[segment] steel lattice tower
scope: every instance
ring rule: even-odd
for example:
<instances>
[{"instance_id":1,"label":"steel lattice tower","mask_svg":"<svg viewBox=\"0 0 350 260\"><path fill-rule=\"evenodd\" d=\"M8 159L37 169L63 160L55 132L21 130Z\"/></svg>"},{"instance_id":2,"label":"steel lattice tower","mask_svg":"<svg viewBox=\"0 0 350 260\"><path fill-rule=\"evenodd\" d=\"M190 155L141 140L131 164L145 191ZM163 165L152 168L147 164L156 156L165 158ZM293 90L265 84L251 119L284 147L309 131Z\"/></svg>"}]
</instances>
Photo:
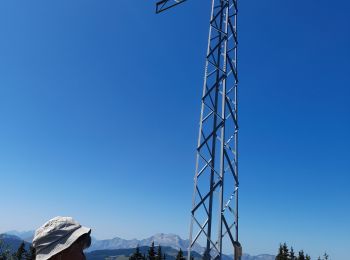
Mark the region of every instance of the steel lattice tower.
<instances>
[{"instance_id":1,"label":"steel lattice tower","mask_svg":"<svg viewBox=\"0 0 350 260\"><path fill-rule=\"evenodd\" d=\"M208 45L206 60L203 93L201 101L201 110L194 182L194 190L191 214L190 237L190 245L188 253L188 260L190 260L192 250L196 242L206 247L203 257L205 259L221 259L223 249L230 252L234 252L235 259L240 259L242 251L238 235L238 189L239 185L238 176L238 106L237 89L238 85L237 66L237 0L212 0ZM157 3L156 8L157 13L161 12L187 0L162 0Z\"/></svg>"}]
</instances>

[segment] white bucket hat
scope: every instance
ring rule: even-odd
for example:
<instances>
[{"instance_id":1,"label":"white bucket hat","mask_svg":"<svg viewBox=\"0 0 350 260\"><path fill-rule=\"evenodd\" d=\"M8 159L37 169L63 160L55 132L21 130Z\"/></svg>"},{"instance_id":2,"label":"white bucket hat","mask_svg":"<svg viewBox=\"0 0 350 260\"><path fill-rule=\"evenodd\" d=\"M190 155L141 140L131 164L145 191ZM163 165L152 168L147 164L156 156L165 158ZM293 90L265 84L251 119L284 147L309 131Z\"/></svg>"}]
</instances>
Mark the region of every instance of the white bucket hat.
<instances>
[{"instance_id":1,"label":"white bucket hat","mask_svg":"<svg viewBox=\"0 0 350 260\"><path fill-rule=\"evenodd\" d=\"M61 217L59 216L52 219L47 222L41 227L36 230L35 235L33 241L33 246L36 251L36 260L46 260L68 248L80 237L85 234L89 234L92 230L90 228L84 227L70 217Z\"/></svg>"}]
</instances>

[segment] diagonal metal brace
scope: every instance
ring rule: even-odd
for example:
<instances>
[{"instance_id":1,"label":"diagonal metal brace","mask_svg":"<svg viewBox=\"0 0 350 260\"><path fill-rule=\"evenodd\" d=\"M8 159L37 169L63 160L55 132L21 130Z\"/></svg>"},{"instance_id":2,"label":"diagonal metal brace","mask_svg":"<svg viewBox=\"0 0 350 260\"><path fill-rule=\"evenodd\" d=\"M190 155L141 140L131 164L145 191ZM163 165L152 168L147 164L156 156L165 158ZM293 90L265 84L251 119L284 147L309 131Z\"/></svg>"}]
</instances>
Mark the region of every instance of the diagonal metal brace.
<instances>
[{"instance_id":1,"label":"diagonal metal brace","mask_svg":"<svg viewBox=\"0 0 350 260\"><path fill-rule=\"evenodd\" d=\"M173 7L186 1L188 0L162 0L156 3L156 12L157 14L162 12Z\"/></svg>"}]
</instances>

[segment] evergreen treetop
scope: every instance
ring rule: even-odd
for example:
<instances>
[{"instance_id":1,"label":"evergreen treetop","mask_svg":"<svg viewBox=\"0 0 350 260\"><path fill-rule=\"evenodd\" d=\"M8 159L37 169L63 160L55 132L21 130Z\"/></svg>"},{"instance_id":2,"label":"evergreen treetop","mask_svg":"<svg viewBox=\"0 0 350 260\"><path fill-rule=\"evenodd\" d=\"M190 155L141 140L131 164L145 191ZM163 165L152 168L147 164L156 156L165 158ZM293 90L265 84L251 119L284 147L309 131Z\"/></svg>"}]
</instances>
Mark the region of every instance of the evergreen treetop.
<instances>
[{"instance_id":1,"label":"evergreen treetop","mask_svg":"<svg viewBox=\"0 0 350 260\"><path fill-rule=\"evenodd\" d=\"M178 253L176 257L176 260L185 260L184 255L183 257L183 252L180 247L180 251L179 249Z\"/></svg>"},{"instance_id":2,"label":"evergreen treetop","mask_svg":"<svg viewBox=\"0 0 350 260\"><path fill-rule=\"evenodd\" d=\"M284 245L280 244L278 253L275 259L278 260L287 260L291 259L289 257L289 251L288 247L286 243L282 244Z\"/></svg>"},{"instance_id":3,"label":"evergreen treetop","mask_svg":"<svg viewBox=\"0 0 350 260\"><path fill-rule=\"evenodd\" d=\"M157 254L155 258L157 260L163 260L164 258L163 259L162 249L160 245L158 247Z\"/></svg>"},{"instance_id":4,"label":"evergreen treetop","mask_svg":"<svg viewBox=\"0 0 350 260\"><path fill-rule=\"evenodd\" d=\"M291 247L289 255L290 259L291 260L296 260L295 252L294 251L293 247Z\"/></svg>"},{"instance_id":5,"label":"evergreen treetop","mask_svg":"<svg viewBox=\"0 0 350 260\"><path fill-rule=\"evenodd\" d=\"M156 255L155 251L154 242L152 242L150 249L148 251L148 257L147 255L148 260L156 260Z\"/></svg>"},{"instance_id":6,"label":"evergreen treetop","mask_svg":"<svg viewBox=\"0 0 350 260\"><path fill-rule=\"evenodd\" d=\"M130 256L129 259L130 260L145 260L145 256L142 254L141 253L139 247L139 246L138 244L135 250L135 253Z\"/></svg>"},{"instance_id":7,"label":"evergreen treetop","mask_svg":"<svg viewBox=\"0 0 350 260\"><path fill-rule=\"evenodd\" d=\"M17 260L21 260L24 259L24 255L26 254L25 245L24 241L23 240L19 247L16 253L15 252L15 256Z\"/></svg>"},{"instance_id":8,"label":"evergreen treetop","mask_svg":"<svg viewBox=\"0 0 350 260\"><path fill-rule=\"evenodd\" d=\"M303 250L299 251L299 253L298 260L306 260L304 253L304 251Z\"/></svg>"}]
</instances>

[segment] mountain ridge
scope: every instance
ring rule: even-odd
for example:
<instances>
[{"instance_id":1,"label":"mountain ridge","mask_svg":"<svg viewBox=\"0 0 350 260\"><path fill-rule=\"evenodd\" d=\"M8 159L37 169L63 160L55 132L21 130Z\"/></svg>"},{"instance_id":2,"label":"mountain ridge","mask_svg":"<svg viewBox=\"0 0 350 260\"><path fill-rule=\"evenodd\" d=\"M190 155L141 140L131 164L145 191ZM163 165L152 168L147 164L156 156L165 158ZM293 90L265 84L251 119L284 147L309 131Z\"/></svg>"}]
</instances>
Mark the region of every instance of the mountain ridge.
<instances>
[{"instance_id":1,"label":"mountain ridge","mask_svg":"<svg viewBox=\"0 0 350 260\"><path fill-rule=\"evenodd\" d=\"M4 232L3 234L13 235L20 238L21 239L26 242L31 243L33 239L35 231L34 230L24 231L11 230L11 231Z\"/></svg>"},{"instance_id":2,"label":"mountain ridge","mask_svg":"<svg viewBox=\"0 0 350 260\"><path fill-rule=\"evenodd\" d=\"M188 250L189 240L187 239L183 239L178 235L170 233L171 234L161 233L157 233L147 238L141 239L124 239L119 237L115 237L111 239L107 239L99 240L92 237L92 243L90 247L86 250L87 254L95 252L93 255L104 255L106 251L117 254L119 249L123 251L128 252L138 246L141 247L149 247L153 241L156 246L160 245L164 248L173 248L174 250L178 250L181 248L184 252ZM10 239L11 248L14 249L19 246L22 241L27 241L26 246L30 247L29 246L31 242L34 235L34 231L29 231L19 232L14 230L14 231L5 232L4 234L0 234L0 239L5 238ZM248 254L244 254L241 260L274 260L275 256L267 254L261 254L254 256ZM202 255L205 249L198 244L194 244L193 251L200 255ZM233 255L224 255L224 260L233 260ZM117 259L120 260L126 260L124 259Z\"/></svg>"},{"instance_id":3,"label":"mountain ridge","mask_svg":"<svg viewBox=\"0 0 350 260\"><path fill-rule=\"evenodd\" d=\"M116 249L131 248L135 248L138 246L150 246L153 241L157 247L159 245L167 247L168 246L178 250L181 248L185 252L188 248L189 244L189 240L184 240L179 235L173 234L158 233L147 238L141 239L132 239L128 240L117 237L111 239L99 240L93 240L91 247L87 250L90 252L95 250ZM195 243L193 249L195 251L201 254L204 252L204 248L199 245L200 244Z\"/></svg>"},{"instance_id":4,"label":"mountain ridge","mask_svg":"<svg viewBox=\"0 0 350 260\"><path fill-rule=\"evenodd\" d=\"M3 242L3 243L0 248L2 250L8 250L12 252L15 252L21 244L23 241L25 244L25 248L27 251L30 247L31 243L29 243L25 241L19 237L14 235L3 233L5 234L0 234L0 241Z\"/></svg>"}]
</instances>

